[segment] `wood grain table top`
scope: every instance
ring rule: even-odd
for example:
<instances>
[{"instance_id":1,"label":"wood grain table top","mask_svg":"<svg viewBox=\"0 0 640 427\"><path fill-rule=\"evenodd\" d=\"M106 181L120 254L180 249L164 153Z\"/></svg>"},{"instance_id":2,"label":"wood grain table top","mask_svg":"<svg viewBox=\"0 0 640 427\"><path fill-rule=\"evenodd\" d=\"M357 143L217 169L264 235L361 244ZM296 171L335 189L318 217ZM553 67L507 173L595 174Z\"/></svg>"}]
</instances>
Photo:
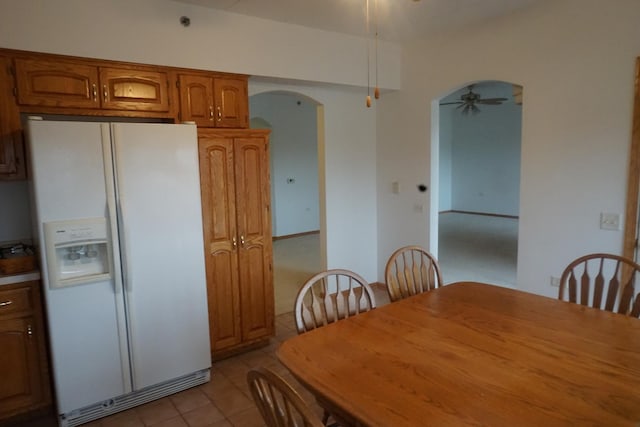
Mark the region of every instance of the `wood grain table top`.
<instances>
[{"instance_id":1,"label":"wood grain table top","mask_svg":"<svg viewBox=\"0 0 640 427\"><path fill-rule=\"evenodd\" d=\"M351 416L360 424L369 426L476 425L496 426L621 425L640 426L640 320L634 318L510 289L472 282L462 282L445 286L300 335L285 341L277 351L278 358L294 375L320 399L329 402Z\"/></svg>"}]
</instances>

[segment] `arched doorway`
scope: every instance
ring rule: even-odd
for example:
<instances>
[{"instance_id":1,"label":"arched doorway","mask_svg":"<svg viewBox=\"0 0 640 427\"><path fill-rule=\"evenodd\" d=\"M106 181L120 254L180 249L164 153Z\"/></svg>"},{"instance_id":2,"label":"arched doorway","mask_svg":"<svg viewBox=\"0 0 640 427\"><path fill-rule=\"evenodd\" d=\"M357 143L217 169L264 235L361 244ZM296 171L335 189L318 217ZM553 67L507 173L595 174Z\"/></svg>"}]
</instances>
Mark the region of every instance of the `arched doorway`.
<instances>
[{"instance_id":1,"label":"arched doorway","mask_svg":"<svg viewBox=\"0 0 640 427\"><path fill-rule=\"evenodd\" d=\"M325 259L322 241L322 203L319 174L320 169L319 136L323 124L319 122L318 108L322 108L316 101L298 93L283 91L270 91L250 96L251 127L271 128L270 145L272 226L274 240L274 289L276 315L292 311L297 290L308 277L324 268Z\"/></svg>"},{"instance_id":2,"label":"arched doorway","mask_svg":"<svg viewBox=\"0 0 640 427\"><path fill-rule=\"evenodd\" d=\"M515 92L522 87L510 83L497 81L479 81L459 87L438 101L438 137L437 158L433 165L437 170L437 197L432 206L432 221L435 216L437 227L432 228L437 234L432 240L446 282L473 280L511 287L516 287L518 233L522 113L521 108L521 98Z\"/></svg>"}]
</instances>

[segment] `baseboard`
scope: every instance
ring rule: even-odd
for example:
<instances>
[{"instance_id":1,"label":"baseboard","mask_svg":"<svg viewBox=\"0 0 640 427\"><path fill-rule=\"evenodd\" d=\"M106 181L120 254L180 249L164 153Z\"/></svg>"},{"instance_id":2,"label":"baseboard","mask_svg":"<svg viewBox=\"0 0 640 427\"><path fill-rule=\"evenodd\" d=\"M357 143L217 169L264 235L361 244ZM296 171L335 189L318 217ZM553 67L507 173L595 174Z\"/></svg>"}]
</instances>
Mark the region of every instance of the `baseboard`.
<instances>
[{"instance_id":1,"label":"baseboard","mask_svg":"<svg viewBox=\"0 0 640 427\"><path fill-rule=\"evenodd\" d=\"M272 239L273 241L286 239L291 238L299 237L309 235L315 234L319 234L320 230L313 230L315 231L311 231L293 234L287 235L277 236L273 236Z\"/></svg>"},{"instance_id":2,"label":"baseboard","mask_svg":"<svg viewBox=\"0 0 640 427\"><path fill-rule=\"evenodd\" d=\"M466 214L475 215L490 216L494 217L498 217L514 219L519 219L519 216L492 213L478 212L471 211L451 210L448 210L444 211L440 211L439 214L454 213Z\"/></svg>"}]
</instances>

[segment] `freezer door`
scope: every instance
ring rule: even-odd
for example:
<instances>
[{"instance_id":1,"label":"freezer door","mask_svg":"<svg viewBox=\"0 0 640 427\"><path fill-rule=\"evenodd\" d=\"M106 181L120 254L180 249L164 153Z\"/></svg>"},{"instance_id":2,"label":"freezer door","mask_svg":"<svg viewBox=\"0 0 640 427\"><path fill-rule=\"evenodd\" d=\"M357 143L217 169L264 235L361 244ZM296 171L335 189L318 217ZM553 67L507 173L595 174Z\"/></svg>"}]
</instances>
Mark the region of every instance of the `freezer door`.
<instances>
[{"instance_id":1,"label":"freezer door","mask_svg":"<svg viewBox=\"0 0 640 427\"><path fill-rule=\"evenodd\" d=\"M210 356L201 210L196 127L191 125L147 124L117 123L112 126L120 226L120 235L131 351L134 389L138 389L210 367Z\"/></svg>"},{"instance_id":2,"label":"freezer door","mask_svg":"<svg viewBox=\"0 0 640 427\"><path fill-rule=\"evenodd\" d=\"M124 320L124 305L122 293L117 293L114 281L110 279L60 288L52 287L48 270L43 267L42 274L51 349L53 375L59 412L63 413L130 392L130 379ZM103 138L102 126L97 123L38 121L29 120L27 128L32 171L32 191L42 267L48 265L43 224L47 222L85 218L108 218L102 142Z\"/></svg>"}]
</instances>

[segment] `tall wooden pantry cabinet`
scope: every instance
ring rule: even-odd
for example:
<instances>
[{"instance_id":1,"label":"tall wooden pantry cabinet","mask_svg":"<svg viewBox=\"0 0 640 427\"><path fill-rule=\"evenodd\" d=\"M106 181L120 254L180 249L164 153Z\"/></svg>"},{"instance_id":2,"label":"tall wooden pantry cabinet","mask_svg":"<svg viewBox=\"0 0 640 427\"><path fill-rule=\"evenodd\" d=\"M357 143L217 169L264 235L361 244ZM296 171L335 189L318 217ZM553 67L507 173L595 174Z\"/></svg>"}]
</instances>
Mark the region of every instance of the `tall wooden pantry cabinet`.
<instances>
[{"instance_id":1,"label":"tall wooden pantry cabinet","mask_svg":"<svg viewBox=\"0 0 640 427\"><path fill-rule=\"evenodd\" d=\"M268 142L269 130L221 130L200 128L198 132L206 266L212 357L216 359L265 342L274 334L274 311L270 193Z\"/></svg>"}]
</instances>

